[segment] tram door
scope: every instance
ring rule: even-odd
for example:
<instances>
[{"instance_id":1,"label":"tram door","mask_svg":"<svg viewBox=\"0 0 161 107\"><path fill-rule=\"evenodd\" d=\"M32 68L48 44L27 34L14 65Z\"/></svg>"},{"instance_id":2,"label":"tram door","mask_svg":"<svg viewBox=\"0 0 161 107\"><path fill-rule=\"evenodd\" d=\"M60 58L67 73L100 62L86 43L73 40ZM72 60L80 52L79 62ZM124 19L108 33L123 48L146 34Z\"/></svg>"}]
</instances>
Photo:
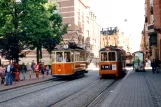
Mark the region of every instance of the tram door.
<instances>
[{"instance_id":1,"label":"tram door","mask_svg":"<svg viewBox=\"0 0 161 107\"><path fill-rule=\"evenodd\" d=\"M64 74L63 66L64 68L63 59L63 52L55 52L55 58L56 58L55 62L53 66L54 66L54 74Z\"/></svg>"},{"instance_id":2,"label":"tram door","mask_svg":"<svg viewBox=\"0 0 161 107\"><path fill-rule=\"evenodd\" d=\"M52 70L53 68L52 73L52 74L61 75L69 75L73 74L74 69L73 58L73 52L67 51L68 52L64 51L57 52L59 51L55 52L54 53L55 58L53 59L55 59L52 65Z\"/></svg>"}]
</instances>

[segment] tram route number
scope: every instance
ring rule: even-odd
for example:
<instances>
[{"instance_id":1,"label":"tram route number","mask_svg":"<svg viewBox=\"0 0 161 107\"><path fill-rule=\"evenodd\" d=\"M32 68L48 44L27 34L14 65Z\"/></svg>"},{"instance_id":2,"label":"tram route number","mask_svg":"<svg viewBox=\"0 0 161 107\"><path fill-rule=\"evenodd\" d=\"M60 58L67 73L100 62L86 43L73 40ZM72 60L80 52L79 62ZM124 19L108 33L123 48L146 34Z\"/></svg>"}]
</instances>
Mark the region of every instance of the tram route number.
<instances>
[{"instance_id":1,"label":"tram route number","mask_svg":"<svg viewBox=\"0 0 161 107\"><path fill-rule=\"evenodd\" d=\"M102 65L101 68L103 70L111 70L111 65Z\"/></svg>"}]
</instances>

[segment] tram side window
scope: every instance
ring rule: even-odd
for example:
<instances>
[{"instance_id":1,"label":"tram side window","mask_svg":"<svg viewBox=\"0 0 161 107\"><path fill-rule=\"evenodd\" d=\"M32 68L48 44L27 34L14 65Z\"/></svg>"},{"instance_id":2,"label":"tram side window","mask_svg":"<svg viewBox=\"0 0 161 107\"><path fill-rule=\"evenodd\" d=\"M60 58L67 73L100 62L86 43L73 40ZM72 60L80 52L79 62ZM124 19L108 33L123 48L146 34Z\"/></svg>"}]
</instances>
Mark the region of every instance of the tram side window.
<instances>
[{"instance_id":1,"label":"tram side window","mask_svg":"<svg viewBox=\"0 0 161 107\"><path fill-rule=\"evenodd\" d=\"M122 56L120 52L117 53L118 59L118 61L121 61L121 58Z\"/></svg>"},{"instance_id":2,"label":"tram side window","mask_svg":"<svg viewBox=\"0 0 161 107\"><path fill-rule=\"evenodd\" d=\"M109 52L108 55L109 61L116 61L116 57L115 52Z\"/></svg>"},{"instance_id":3,"label":"tram side window","mask_svg":"<svg viewBox=\"0 0 161 107\"><path fill-rule=\"evenodd\" d=\"M74 52L71 52L71 60L69 61L73 62L74 60Z\"/></svg>"},{"instance_id":4,"label":"tram side window","mask_svg":"<svg viewBox=\"0 0 161 107\"><path fill-rule=\"evenodd\" d=\"M102 52L101 55L101 61L107 61L107 52Z\"/></svg>"},{"instance_id":5,"label":"tram side window","mask_svg":"<svg viewBox=\"0 0 161 107\"><path fill-rule=\"evenodd\" d=\"M82 52L80 54L80 61L85 61L85 54L86 53Z\"/></svg>"},{"instance_id":6,"label":"tram side window","mask_svg":"<svg viewBox=\"0 0 161 107\"><path fill-rule=\"evenodd\" d=\"M53 52L51 56L52 56L52 62L56 62L55 52Z\"/></svg>"},{"instance_id":7,"label":"tram side window","mask_svg":"<svg viewBox=\"0 0 161 107\"><path fill-rule=\"evenodd\" d=\"M70 62L71 61L70 58L70 52L64 52L64 62Z\"/></svg>"},{"instance_id":8,"label":"tram side window","mask_svg":"<svg viewBox=\"0 0 161 107\"><path fill-rule=\"evenodd\" d=\"M63 60L63 56L62 52L57 52L56 54L57 62L62 62Z\"/></svg>"},{"instance_id":9,"label":"tram side window","mask_svg":"<svg viewBox=\"0 0 161 107\"><path fill-rule=\"evenodd\" d=\"M75 61L79 61L80 59L80 54L79 53L75 53Z\"/></svg>"}]
</instances>

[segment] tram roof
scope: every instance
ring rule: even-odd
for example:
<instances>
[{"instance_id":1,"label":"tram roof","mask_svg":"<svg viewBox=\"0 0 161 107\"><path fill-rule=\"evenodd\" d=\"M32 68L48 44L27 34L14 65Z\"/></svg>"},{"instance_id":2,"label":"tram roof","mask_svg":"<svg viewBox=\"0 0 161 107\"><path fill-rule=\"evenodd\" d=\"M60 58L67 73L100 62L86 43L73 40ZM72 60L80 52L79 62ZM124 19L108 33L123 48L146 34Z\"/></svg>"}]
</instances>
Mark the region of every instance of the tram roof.
<instances>
[{"instance_id":1,"label":"tram roof","mask_svg":"<svg viewBox=\"0 0 161 107\"><path fill-rule=\"evenodd\" d=\"M142 51L137 51L132 54L139 53L143 53L144 55L144 52Z\"/></svg>"},{"instance_id":2,"label":"tram roof","mask_svg":"<svg viewBox=\"0 0 161 107\"><path fill-rule=\"evenodd\" d=\"M122 49L120 49L116 47L104 47L106 48L102 48L98 51L125 51Z\"/></svg>"},{"instance_id":3,"label":"tram roof","mask_svg":"<svg viewBox=\"0 0 161 107\"><path fill-rule=\"evenodd\" d=\"M85 49L81 48L56 48L52 51L87 51Z\"/></svg>"}]
</instances>

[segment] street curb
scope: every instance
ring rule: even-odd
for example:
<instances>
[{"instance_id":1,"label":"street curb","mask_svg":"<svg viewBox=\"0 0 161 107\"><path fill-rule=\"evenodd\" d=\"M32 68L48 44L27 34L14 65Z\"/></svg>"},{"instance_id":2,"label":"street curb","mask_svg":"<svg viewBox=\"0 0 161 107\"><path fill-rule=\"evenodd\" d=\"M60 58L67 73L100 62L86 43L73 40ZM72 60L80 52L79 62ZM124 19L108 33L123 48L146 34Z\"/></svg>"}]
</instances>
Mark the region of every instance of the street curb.
<instances>
[{"instance_id":1,"label":"street curb","mask_svg":"<svg viewBox=\"0 0 161 107\"><path fill-rule=\"evenodd\" d=\"M46 81L52 80L53 78L52 76L51 78L44 80L40 81L27 84L22 85L9 88L0 90L0 92L2 92L14 89L22 87L31 85L39 83ZM7 87L7 86L6 85L6 87Z\"/></svg>"}]
</instances>

